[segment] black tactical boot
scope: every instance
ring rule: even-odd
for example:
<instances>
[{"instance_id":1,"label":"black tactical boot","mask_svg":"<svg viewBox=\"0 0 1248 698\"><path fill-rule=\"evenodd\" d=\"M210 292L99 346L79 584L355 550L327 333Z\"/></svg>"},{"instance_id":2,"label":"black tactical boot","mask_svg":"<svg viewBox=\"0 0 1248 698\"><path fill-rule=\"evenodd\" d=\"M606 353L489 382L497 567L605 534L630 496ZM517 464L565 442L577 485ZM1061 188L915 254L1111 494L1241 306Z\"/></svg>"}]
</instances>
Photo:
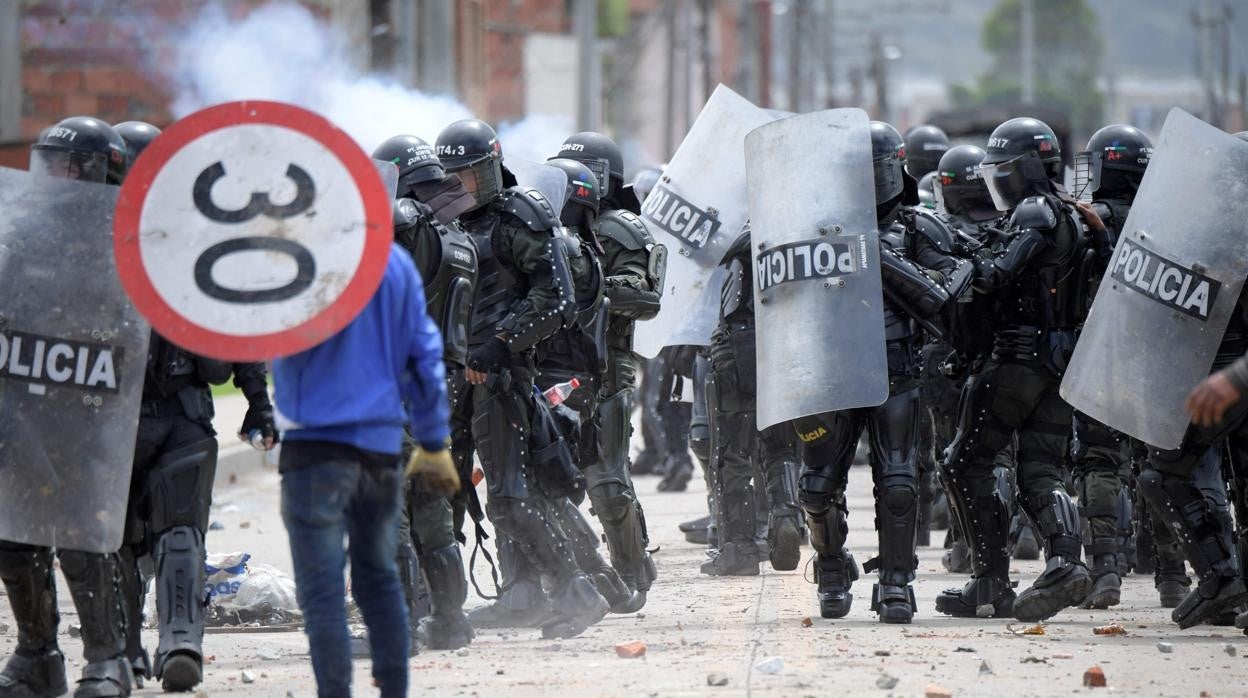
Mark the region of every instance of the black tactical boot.
<instances>
[{"instance_id":1,"label":"black tactical boot","mask_svg":"<svg viewBox=\"0 0 1248 698\"><path fill-rule=\"evenodd\" d=\"M1229 512L1215 508L1190 479L1168 475L1156 470L1145 470L1138 478L1139 487L1156 513L1169 526L1198 579L1196 586L1173 611L1172 619L1184 629L1206 622L1219 616L1248 599L1248 590L1239 574Z\"/></svg>"},{"instance_id":2,"label":"black tactical boot","mask_svg":"<svg viewBox=\"0 0 1248 698\"><path fill-rule=\"evenodd\" d=\"M822 618L841 618L848 614L851 608L853 597L850 591L853 582L859 578L858 566L851 553L842 549L841 555L835 556L816 555L814 562L815 579L817 586L817 595Z\"/></svg>"},{"instance_id":3,"label":"black tactical boot","mask_svg":"<svg viewBox=\"0 0 1248 698\"><path fill-rule=\"evenodd\" d=\"M202 681L202 638L204 630L203 614L207 601L204 592L204 560L203 533L192 526L174 526L161 535L156 544L157 575L156 586L160 639L155 658L155 675L160 679L165 692L188 692Z\"/></svg>"},{"instance_id":4,"label":"black tactical boot","mask_svg":"<svg viewBox=\"0 0 1248 698\"><path fill-rule=\"evenodd\" d=\"M704 545L707 544L708 532L711 525L711 518L708 514L707 516L702 517L681 523L678 527L683 534L687 542Z\"/></svg>"},{"instance_id":5,"label":"black tactical boot","mask_svg":"<svg viewBox=\"0 0 1248 698\"><path fill-rule=\"evenodd\" d=\"M582 573L578 571L571 579L563 584L552 596L553 617L541 627L543 638L570 638L581 634L589 627L602 620L609 610L609 604L599 593L589 579Z\"/></svg>"},{"instance_id":6,"label":"black tactical boot","mask_svg":"<svg viewBox=\"0 0 1248 698\"><path fill-rule=\"evenodd\" d=\"M68 692L64 658L59 649L54 647L35 654L24 654L25 650L19 649L9 660L0 674L0 698L51 698L63 695Z\"/></svg>"},{"instance_id":7,"label":"black tactical boot","mask_svg":"<svg viewBox=\"0 0 1248 698\"><path fill-rule=\"evenodd\" d=\"M142 625L142 608L146 585L138 566L135 547L124 544L119 552L122 578L121 587L127 627L127 648L126 653L131 665L136 690L144 687L144 681L152 676L153 670L149 655L142 645L141 635Z\"/></svg>"},{"instance_id":8,"label":"black tactical boot","mask_svg":"<svg viewBox=\"0 0 1248 698\"><path fill-rule=\"evenodd\" d=\"M1090 553L1091 566L1089 571L1092 576L1092 588L1082 605L1088 609L1105 609L1119 604L1121 595L1121 579L1118 566L1118 557L1116 553L1090 552L1094 550L1104 550L1101 546L1108 545L1116 548L1116 541L1112 540L1095 539L1086 548Z\"/></svg>"},{"instance_id":9,"label":"black tactical boot","mask_svg":"<svg viewBox=\"0 0 1248 698\"><path fill-rule=\"evenodd\" d=\"M777 512L773 510L768 527L767 541L769 548L769 560L773 569L780 571L788 571L796 569L801 559L800 549L802 538L801 515L796 511L785 511Z\"/></svg>"},{"instance_id":10,"label":"black tactical boot","mask_svg":"<svg viewBox=\"0 0 1248 698\"><path fill-rule=\"evenodd\" d=\"M74 698L122 698L129 696L135 682L129 660L123 656L107 660L90 662L84 667L82 675L73 694Z\"/></svg>"},{"instance_id":11,"label":"black tactical boot","mask_svg":"<svg viewBox=\"0 0 1248 698\"><path fill-rule=\"evenodd\" d=\"M954 573L966 574L972 572L972 558L969 546L960 538L955 538L952 542L951 546L942 556L942 565L948 571Z\"/></svg>"},{"instance_id":12,"label":"black tactical boot","mask_svg":"<svg viewBox=\"0 0 1248 698\"><path fill-rule=\"evenodd\" d=\"M1081 548L1080 525L1077 508L1064 489L1056 489L1027 502L1037 528L1046 541L1047 562L1045 570L1028 589L1019 594L1014 604L1014 616L1022 621L1034 622L1048 619L1063 609L1083 603L1092 588L1092 578L1080 557Z\"/></svg>"},{"instance_id":13,"label":"black tactical boot","mask_svg":"<svg viewBox=\"0 0 1248 698\"><path fill-rule=\"evenodd\" d=\"M961 588L953 588L945 590L936 599L935 607L938 612L957 617L1000 618L1013 617L1016 595L1008 578L1001 576L974 577Z\"/></svg>"},{"instance_id":14,"label":"black tactical boot","mask_svg":"<svg viewBox=\"0 0 1248 698\"><path fill-rule=\"evenodd\" d=\"M636 594L622 578L618 571L606 562L598 551L599 539L577 507L569 500L565 498L552 507L559 525L567 535L578 567L584 571L615 613L632 613L644 606L645 596ZM623 508L629 513L633 512L634 502L626 498L623 503L609 500L598 502L598 515L606 521L604 525L610 540L614 538L618 547L644 551L644 547L639 540L634 539L635 529L632 521L624 517L624 526L619 525L621 517L610 516L611 509Z\"/></svg>"},{"instance_id":15,"label":"black tactical boot","mask_svg":"<svg viewBox=\"0 0 1248 698\"><path fill-rule=\"evenodd\" d=\"M693 464L687 452L682 452L671 454L665 459L663 476L656 489L661 492L682 492L686 490L694 474Z\"/></svg>"},{"instance_id":16,"label":"black tactical boot","mask_svg":"<svg viewBox=\"0 0 1248 698\"><path fill-rule=\"evenodd\" d=\"M477 629L520 628L536 628L549 619L550 605L546 594L542 587L540 574L509 535L501 534L497 537L498 562L504 585L498 599L486 605L475 608L468 612L468 619L472 627Z\"/></svg>"},{"instance_id":17,"label":"black tactical boot","mask_svg":"<svg viewBox=\"0 0 1248 698\"><path fill-rule=\"evenodd\" d=\"M454 543L425 554L423 564L428 581L433 610L425 627L426 644L431 650L452 650L467 646L474 638L474 631L463 611L463 605L467 596L467 586L461 552L458 544Z\"/></svg>"},{"instance_id":18,"label":"black tactical boot","mask_svg":"<svg viewBox=\"0 0 1248 698\"><path fill-rule=\"evenodd\" d=\"M1155 587L1159 596L1160 605L1164 608L1176 608L1190 591L1191 578L1187 575L1185 561L1176 544L1158 542L1153 549L1153 563Z\"/></svg>"},{"instance_id":19,"label":"black tactical boot","mask_svg":"<svg viewBox=\"0 0 1248 698\"><path fill-rule=\"evenodd\" d=\"M1020 513L1015 515L1011 529L1011 551L1013 559L1020 560L1040 560L1040 543L1035 530L1023 515Z\"/></svg>"},{"instance_id":20,"label":"black tactical boot","mask_svg":"<svg viewBox=\"0 0 1248 698\"><path fill-rule=\"evenodd\" d=\"M18 630L17 647L0 675L0 698L50 697L64 695L68 690L63 656L57 646L56 637L59 618L52 569L53 562L51 549L0 550L0 572Z\"/></svg>"},{"instance_id":21,"label":"black tactical boot","mask_svg":"<svg viewBox=\"0 0 1248 698\"><path fill-rule=\"evenodd\" d=\"M725 544L717 551L710 551L711 559L703 563L700 569L702 574L714 576L757 576L760 571L759 567L761 559L758 549L753 541L746 542L730 542Z\"/></svg>"},{"instance_id":22,"label":"black tactical boot","mask_svg":"<svg viewBox=\"0 0 1248 698\"><path fill-rule=\"evenodd\" d=\"M874 585L873 589L871 610L879 614L880 621L887 624L910 624L917 608L914 590L910 584L890 584L881 582Z\"/></svg>"}]
</instances>

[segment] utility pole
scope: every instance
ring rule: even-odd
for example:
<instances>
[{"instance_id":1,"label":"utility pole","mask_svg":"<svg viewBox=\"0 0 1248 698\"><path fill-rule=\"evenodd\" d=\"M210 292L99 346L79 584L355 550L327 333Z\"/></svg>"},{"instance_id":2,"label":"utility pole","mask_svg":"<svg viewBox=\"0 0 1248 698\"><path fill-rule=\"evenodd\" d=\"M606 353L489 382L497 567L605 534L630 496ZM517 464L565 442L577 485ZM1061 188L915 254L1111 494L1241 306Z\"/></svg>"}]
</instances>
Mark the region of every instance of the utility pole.
<instances>
[{"instance_id":1,"label":"utility pole","mask_svg":"<svg viewBox=\"0 0 1248 698\"><path fill-rule=\"evenodd\" d=\"M598 45L598 3L593 0L574 3L573 18L578 44L578 111L577 118L579 130L599 131L601 125L602 72L601 63L601 55Z\"/></svg>"},{"instance_id":2,"label":"utility pole","mask_svg":"<svg viewBox=\"0 0 1248 698\"><path fill-rule=\"evenodd\" d=\"M746 98L755 104L759 103L758 68L757 58L759 54L756 14L748 3L738 3L736 7L736 20L739 45L734 81L735 85Z\"/></svg>"},{"instance_id":3,"label":"utility pole","mask_svg":"<svg viewBox=\"0 0 1248 698\"><path fill-rule=\"evenodd\" d=\"M669 2L666 7L666 31L668 40L665 102L664 139L664 159L669 159L675 150L674 133L676 118L676 54L678 42L677 37L676 2Z\"/></svg>"},{"instance_id":4,"label":"utility pole","mask_svg":"<svg viewBox=\"0 0 1248 698\"><path fill-rule=\"evenodd\" d=\"M788 101L788 110L794 112L800 112L802 107L801 102L802 82L801 78L802 54L802 44L804 13L803 9L805 4L802 0L790 0L788 13L789 25L789 48L787 85Z\"/></svg>"},{"instance_id":5,"label":"utility pole","mask_svg":"<svg viewBox=\"0 0 1248 698\"><path fill-rule=\"evenodd\" d=\"M837 80L835 54L835 36L836 32L835 13L835 0L822 0L822 19L819 33L817 35L822 39L819 43L824 70L825 97L823 107L828 108L834 108L837 102L836 91Z\"/></svg>"},{"instance_id":6,"label":"utility pole","mask_svg":"<svg viewBox=\"0 0 1248 698\"><path fill-rule=\"evenodd\" d=\"M758 18L759 51L758 58L759 86L758 107L769 108L771 104L771 0L756 0L755 5L756 14Z\"/></svg>"},{"instance_id":7,"label":"utility pole","mask_svg":"<svg viewBox=\"0 0 1248 698\"><path fill-rule=\"evenodd\" d=\"M1036 99L1035 88L1035 50L1034 7L1033 0L1021 0L1021 58L1021 101L1026 104L1034 104Z\"/></svg>"},{"instance_id":8,"label":"utility pole","mask_svg":"<svg viewBox=\"0 0 1248 698\"><path fill-rule=\"evenodd\" d=\"M712 51L711 27L714 11L714 0L699 0L700 30L700 39L702 78L702 104L708 99L716 84L714 77L715 72Z\"/></svg>"}]
</instances>

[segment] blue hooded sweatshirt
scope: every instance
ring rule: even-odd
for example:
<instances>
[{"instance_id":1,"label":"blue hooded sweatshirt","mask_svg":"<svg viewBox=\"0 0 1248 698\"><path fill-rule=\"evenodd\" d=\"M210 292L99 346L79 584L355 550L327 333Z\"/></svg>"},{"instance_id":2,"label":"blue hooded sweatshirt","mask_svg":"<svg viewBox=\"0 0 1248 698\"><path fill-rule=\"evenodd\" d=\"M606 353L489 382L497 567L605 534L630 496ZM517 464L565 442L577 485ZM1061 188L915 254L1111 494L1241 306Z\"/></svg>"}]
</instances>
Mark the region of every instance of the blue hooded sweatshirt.
<instances>
[{"instance_id":1,"label":"blue hooded sweatshirt","mask_svg":"<svg viewBox=\"0 0 1248 698\"><path fill-rule=\"evenodd\" d=\"M401 248L392 246L383 280L365 309L337 335L308 350L273 362L276 406L285 441L329 441L383 454L401 453L404 427L409 425L413 438L421 444L441 446L449 435L449 408L442 357L443 341L437 326L427 315L423 284L409 254Z\"/></svg>"}]
</instances>

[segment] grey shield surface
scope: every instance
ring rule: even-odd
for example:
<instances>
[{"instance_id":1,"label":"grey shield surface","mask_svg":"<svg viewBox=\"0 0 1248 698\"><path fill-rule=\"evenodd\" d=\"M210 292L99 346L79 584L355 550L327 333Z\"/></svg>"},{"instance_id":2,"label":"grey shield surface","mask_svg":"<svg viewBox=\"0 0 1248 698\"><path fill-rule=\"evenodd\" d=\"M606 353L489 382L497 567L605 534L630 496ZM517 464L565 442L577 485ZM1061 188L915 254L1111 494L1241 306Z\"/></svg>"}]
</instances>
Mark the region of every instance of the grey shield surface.
<instances>
[{"instance_id":1,"label":"grey shield surface","mask_svg":"<svg viewBox=\"0 0 1248 698\"><path fill-rule=\"evenodd\" d=\"M389 198L393 199L397 197L397 192L399 176L397 164L391 162L373 159L373 162L377 169L381 177L384 188L388 192Z\"/></svg>"},{"instance_id":2,"label":"grey shield surface","mask_svg":"<svg viewBox=\"0 0 1248 698\"><path fill-rule=\"evenodd\" d=\"M707 290L710 274L741 230L747 217L744 136L755 128L778 117L758 107L723 85L718 85L642 206L641 215L653 237L669 249L661 309L654 319L636 324L635 350L643 356L654 357L663 346L681 344L707 346L719 315L699 310L698 299ZM683 339L679 343L672 339L678 331ZM711 290L718 304L718 288Z\"/></svg>"},{"instance_id":3,"label":"grey shield surface","mask_svg":"<svg viewBox=\"0 0 1248 698\"><path fill-rule=\"evenodd\" d=\"M1182 406L1189 391L1208 374L1248 272L1248 145L1176 108L1169 113L1135 200L1061 386L1061 394L1072 406L1107 424L1158 448L1171 449L1179 447L1190 420Z\"/></svg>"},{"instance_id":4,"label":"grey shield surface","mask_svg":"<svg viewBox=\"0 0 1248 698\"><path fill-rule=\"evenodd\" d=\"M754 269L758 384L758 425L760 429L803 416L882 404L888 396L887 359L885 349L883 299L874 198L869 119L860 109L836 109L791 117L756 128L745 140Z\"/></svg>"},{"instance_id":5,"label":"grey shield surface","mask_svg":"<svg viewBox=\"0 0 1248 698\"><path fill-rule=\"evenodd\" d=\"M121 286L113 261L111 227L117 187L33 175L20 171L0 168L0 539L91 552L115 552L122 540L150 328L133 307Z\"/></svg>"},{"instance_id":6,"label":"grey shield surface","mask_svg":"<svg viewBox=\"0 0 1248 698\"><path fill-rule=\"evenodd\" d=\"M567 193L568 184L566 174L558 168L541 163L536 163L521 159L507 158L505 162L505 167L512 172L520 186L535 188L550 202L557 216L567 199Z\"/></svg>"}]
</instances>

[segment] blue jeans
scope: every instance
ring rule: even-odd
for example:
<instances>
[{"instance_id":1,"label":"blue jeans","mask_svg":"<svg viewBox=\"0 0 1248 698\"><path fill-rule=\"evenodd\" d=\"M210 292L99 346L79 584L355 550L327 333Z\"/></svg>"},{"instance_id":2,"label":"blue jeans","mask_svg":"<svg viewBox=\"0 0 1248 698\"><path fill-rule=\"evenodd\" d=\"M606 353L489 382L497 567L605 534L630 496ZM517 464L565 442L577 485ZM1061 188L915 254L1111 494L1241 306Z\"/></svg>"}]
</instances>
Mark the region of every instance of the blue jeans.
<instances>
[{"instance_id":1,"label":"blue jeans","mask_svg":"<svg viewBox=\"0 0 1248 698\"><path fill-rule=\"evenodd\" d=\"M360 459L345 458L341 448L319 458L309 443L282 453L282 515L289 535L299 605L302 611L320 698L350 696L352 654L347 622L343 571L346 559L350 555L352 592L367 627L373 664L372 674L384 698L406 696L410 633L408 617L395 560L404 479L397 455L383 467L376 464L376 454L361 454Z\"/></svg>"}]
</instances>

